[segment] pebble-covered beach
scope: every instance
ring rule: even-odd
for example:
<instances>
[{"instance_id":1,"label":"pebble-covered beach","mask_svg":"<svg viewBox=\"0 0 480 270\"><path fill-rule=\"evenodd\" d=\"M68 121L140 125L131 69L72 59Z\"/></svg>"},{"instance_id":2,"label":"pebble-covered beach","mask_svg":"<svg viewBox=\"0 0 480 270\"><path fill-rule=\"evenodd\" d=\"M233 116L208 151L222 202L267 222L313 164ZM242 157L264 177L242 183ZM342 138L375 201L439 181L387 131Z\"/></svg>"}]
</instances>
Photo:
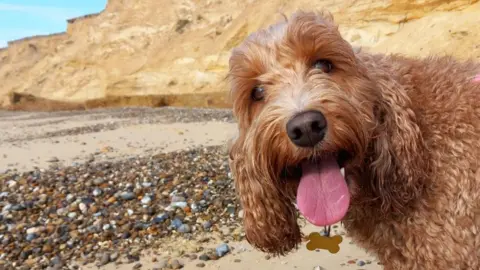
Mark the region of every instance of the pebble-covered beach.
<instances>
[{"instance_id":1,"label":"pebble-covered beach","mask_svg":"<svg viewBox=\"0 0 480 270\"><path fill-rule=\"evenodd\" d=\"M86 163L75 166L22 173L8 171L0 175L1 196L0 233L2 252L0 264L6 266L42 267L49 266L57 268L73 260L86 264L96 261L100 265L119 260L135 260L143 249L160 247L167 241L178 239L188 239L216 231L223 241L241 240L243 236L239 221L242 213L234 194L235 190L229 170L224 147L220 146L168 153L163 153L143 158L132 158L119 162ZM206 259L215 259L228 253L228 245L219 245L216 252L203 252L198 247L182 249L178 246L178 253L191 253ZM111 253L113 246L117 252ZM208 236L202 241L209 241Z\"/></svg>"}]
</instances>

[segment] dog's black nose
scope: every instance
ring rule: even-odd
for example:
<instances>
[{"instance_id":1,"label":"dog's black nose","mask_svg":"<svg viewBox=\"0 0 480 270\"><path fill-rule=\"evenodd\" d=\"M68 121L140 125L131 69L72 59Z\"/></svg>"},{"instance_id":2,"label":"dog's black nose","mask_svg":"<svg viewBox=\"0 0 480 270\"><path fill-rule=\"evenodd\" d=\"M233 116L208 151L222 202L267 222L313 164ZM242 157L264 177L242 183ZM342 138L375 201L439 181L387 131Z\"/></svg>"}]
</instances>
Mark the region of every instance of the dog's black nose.
<instances>
[{"instance_id":1,"label":"dog's black nose","mask_svg":"<svg viewBox=\"0 0 480 270\"><path fill-rule=\"evenodd\" d=\"M292 142L296 145L300 147L313 147L323 139L325 135L327 125L326 120L323 114L319 111L309 110L296 115L288 121L286 127L288 136Z\"/></svg>"}]
</instances>

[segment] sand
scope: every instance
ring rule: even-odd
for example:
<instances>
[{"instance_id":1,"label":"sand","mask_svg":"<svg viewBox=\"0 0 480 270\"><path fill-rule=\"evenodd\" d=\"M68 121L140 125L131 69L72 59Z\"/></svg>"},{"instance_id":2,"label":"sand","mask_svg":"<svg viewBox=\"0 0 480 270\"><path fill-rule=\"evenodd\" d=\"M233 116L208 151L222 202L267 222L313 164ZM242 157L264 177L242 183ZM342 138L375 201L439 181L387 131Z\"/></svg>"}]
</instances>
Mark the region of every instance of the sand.
<instances>
[{"instance_id":1,"label":"sand","mask_svg":"<svg viewBox=\"0 0 480 270\"><path fill-rule=\"evenodd\" d=\"M148 115L133 113L131 117L125 116L124 112L117 110L97 110L88 112L68 113L20 113L0 112L0 171L8 169L29 170L35 167L46 168L52 163L67 165L93 158L97 160L114 159L122 159L131 156L145 155L157 151L172 151L194 147L212 145L223 145L235 129L235 123L229 119L218 120L171 122L160 113ZM207 261L202 269L313 269L318 266L328 269L382 269L375 259L351 242L350 238L344 237L339 253L332 254L325 250L310 251L305 248L305 243L296 251L284 257L267 259L265 254L255 249L245 241L228 243L234 249L232 253L216 261ZM153 257L160 260L161 256L148 255L141 258L142 269L153 269L157 263L152 262ZM131 270L135 263L121 265L109 264L99 269ZM199 260L182 259L185 269L198 269ZM302 229L306 234L323 229L308 224ZM82 269L97 269L91 265L82 267ZM368 263L362 266L357 265L359 260ZM168 248L164 249L160 254L166 254ZM219 243L212 243L207 245L215 246ZM338 231L343 231L339 224Z\"/></svg>"}]
</instances>

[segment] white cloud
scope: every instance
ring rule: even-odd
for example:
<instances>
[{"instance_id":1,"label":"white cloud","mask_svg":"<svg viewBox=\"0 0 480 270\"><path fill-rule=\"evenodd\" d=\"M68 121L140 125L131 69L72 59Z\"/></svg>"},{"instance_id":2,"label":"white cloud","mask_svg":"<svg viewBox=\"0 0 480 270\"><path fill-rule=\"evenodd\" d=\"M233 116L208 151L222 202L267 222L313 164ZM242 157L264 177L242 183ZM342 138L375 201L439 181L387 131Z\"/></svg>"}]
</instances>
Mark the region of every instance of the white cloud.
<instances>
[{"instance_id":1,"label":"white cloud","mask_svg":"<svg viewBox=\"0 0 480 270\"><path fill-rule=\"evenodd\" d=\"M0 40L0 48L4 48L7 47L7 41L3 40Z\"/></svg>"},{"instance_id":2,"label":"white cloud","mask_svg":"<svg viewBox=\"0 0 480 270\"><path fill-rule=\"evenodd\" d=\"M33 15L40 16L44 18L56 21L60 20L64 21L69 18L78 16L78 11L72 9L64 8L52 7L44 6L22 5L14 4L0 3L0 11L14 11L27 13Z\"/></svg>"}]
</instances>

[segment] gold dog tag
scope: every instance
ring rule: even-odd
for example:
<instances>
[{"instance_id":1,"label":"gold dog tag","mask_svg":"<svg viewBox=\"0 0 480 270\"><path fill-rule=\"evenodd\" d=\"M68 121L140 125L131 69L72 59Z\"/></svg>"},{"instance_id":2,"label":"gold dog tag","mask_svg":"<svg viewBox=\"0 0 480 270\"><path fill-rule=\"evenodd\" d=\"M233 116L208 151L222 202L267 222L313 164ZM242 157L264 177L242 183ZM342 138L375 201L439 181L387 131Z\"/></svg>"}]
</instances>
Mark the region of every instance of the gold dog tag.
<instances>
[{"instance_id":1,"label":"gold dog tag","mask_svg":"<svg viewBox=\"0 0 480 270\"><path fill-rule=\"evenodd\" d=\"M316 232L311 233L308 238L308 243L306 244L306 248L311 251L313 251L317 249L322 249L327 250L331 253L334 254L339 252L340 248L339 244L343 241L343 240L342 236L338 235L337 235L330 237L330 225L325 231L325 235L321 235L320 233Z\"/></svg>"}]
</instances>

